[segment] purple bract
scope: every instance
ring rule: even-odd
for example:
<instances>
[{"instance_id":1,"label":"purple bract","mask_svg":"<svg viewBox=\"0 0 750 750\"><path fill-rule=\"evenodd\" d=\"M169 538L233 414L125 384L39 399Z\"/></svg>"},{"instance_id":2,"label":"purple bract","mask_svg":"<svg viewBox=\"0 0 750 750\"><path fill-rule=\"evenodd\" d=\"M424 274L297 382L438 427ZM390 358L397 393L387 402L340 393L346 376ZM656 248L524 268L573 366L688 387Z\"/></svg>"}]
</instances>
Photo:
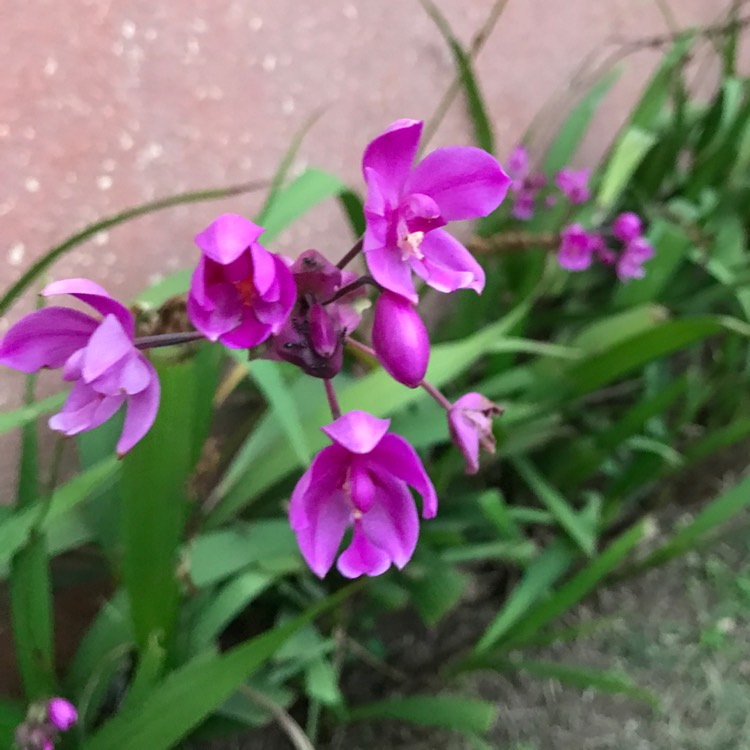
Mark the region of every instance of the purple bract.
<instances>
[{"instance_id":1,"label":"purple bract","mask_svg":"<svg viewBox=\"0 0 750 750\"><path fill-rule=\"evenodd\" d=\"M149 430L156 416L160 395L158 377L152 365L134 345L134 320L130 311L94 282L84 279L70 279L49 284L42 292L43 296L69 294L88 304L103 316L102 321L76 310L55 306L39 310L24 317L9 330L0 345L0 364L28 373L36 372L43 368L62 369L63 379L75 384L61 412L49 418L50 427L69 436L95 428L113 416L123 404L128 404L123 429L116 449L121 456L129 451Z\"/></svg>"},{"instance_id":2,"label":"purple bract","mask_svg":"<svg viewBox=\"0 0 750 750\"><path fill-rule=\"evenodd\" d=\"M219 340L229 348L250 348L256 346L281 330L295 304L296 292L292 274L282 258L268 251L257 241L264 230L245 218L235 214L225 214L218 218L194 239L203 254L193 274L187 303L188 313L194 326L211 341Z\"/></svg>"},{"instance_id":3,"label":"purple bract","mask_svg":"<svg viewBox=\"0 0 750 750\"><path fill-rule=\"evenodd\" d=\"M57 697L49 700L47 707L48 719L59 731L66 731L72 727L77 721L78 717L76 707L64 698Z\"/></svg>"},{"instance_id":4,"label":"purple bract","mask_svg":"<svg viewBox=\"0 0 750 750\"><path fill-rule=\"evenodd\" d=\"M366 228L363 247L372 276L384 287L417 303L412 271L438 291L450 292L460 288L471 288L481 293L485 282L484 271L464 246L441 228L451 221L485 216L497 208L506 194L510 180L493 156L476 147L451 147L435 150L412 168L420 140L422 121L398 120L369 144L364 152L362 165L367 188L365 207Z\"/></svg>"},{"instance_id":5,"label":"purple bract","mask_svg":"<svg viewBox=\"0 0 750 750\"><path fill-rule=\"evenodd\" d=\"M295 488L290 502L290 521L303 556L314 573L323 578L332 566L347 528L354 527L351 542L338 559L338 570L346 577L355 578L361 575L378 576L393 564L400 569L409 561L415 548L419 530L418 514L408 486L412 487L423 497L422 515L425 519L435 517L437 510L437 499L434 488L416 452L406 440L387 431L391 421L377 418L363 411L350 411L322 429L334 442L318 454Z\"/></svg>"}]
</instances>

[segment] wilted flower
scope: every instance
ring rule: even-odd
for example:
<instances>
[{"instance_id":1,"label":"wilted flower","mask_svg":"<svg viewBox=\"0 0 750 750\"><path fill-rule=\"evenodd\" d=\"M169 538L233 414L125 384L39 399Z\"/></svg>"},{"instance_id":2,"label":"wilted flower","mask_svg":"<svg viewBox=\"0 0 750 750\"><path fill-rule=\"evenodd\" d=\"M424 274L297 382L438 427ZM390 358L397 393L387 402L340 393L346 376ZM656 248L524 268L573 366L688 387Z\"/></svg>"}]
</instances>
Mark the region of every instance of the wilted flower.
<instances>
[{"instance_id":1,"label":"wilted flower","mask_svg":"<svg viewBox=\"0 0 750 750\"><path fill-rule=\"evenodd\" d=\"M337 293L357 278L355 274L342 271L315 250L308 250L301 254L291 267L297 290L297 300L292 312L284 325L270 343L270 352L273 358L290 362L311 376L330 379L341 370L343 358L343 339L359 325L361 317L353 306L354 302L365 295L364 287L357 288L330 302Z\"/></svg>"},{"instance_id":2,"label":"wilted flower","mask_svg":"<svg viewBox=\"0 0 750 750\"><path fill-rule=\"evenodd\" d=\"M466 462L466 474L475 474L479 469L479 453L480 445L487 453L494 454L496 445L492 427L493 418L502 414L504 410L481 394L477 393L469 393L458 399L451 407L448 413L448 422L452 440L463 454Z\"/></svg>"},{"instance_id":3,"label":"wilted flower","mask_svg":"<svg viewBox=\"0 0 750 750\"><path fill-rule=\"evenodd\" d=\"M387 291L380 294L375 305L372 336L374 348L379 360L388 373L397 381L412 388L416 387L422 382L428 366L430 350L429 339L426 328L414 306L407 299Z\"/></svg>"},{"instance_id":4,"label":"wilted flower","mask_svg":"<svg viewBox=\"0 0 750 750\"><path fill-rule=\"evenodd\" d=\"M485 282L484 271L464 246L441 228L450 221L486 216L500 204L506 193L510 180L493 156L476 147L451 147L438 149L428 155L412 169L422 129L422 121L398 120L369 144L364 152L362 165L367 188L365 207L366 228L363 245L369 269L377 282L387 289L417 303L417 298L412 276L413 271L439 292L450 292L460 288L471 288L481 293Z\"/></svg>"},{"instance_id":5,"label":"wilted flower","mask_svg":"<svg viewBox=\"0 0 750 750\"><path fill-rule=\"evenodd\" d=\"M77 721L78 716L77 711L74 705L65 699L60 697L56 697L49 700L47 707L48 717L49 721L60 731L66 731L72 727Z\"/></svg>"},{"instance_id":6,"label":"wilted flower","mask_svg":"<svg viewBox=\"0 0 750 750\"><path fill-rule=\"evenodd\" d=\"M331 568L347 528L353 526L351 543L338 558L338 569L345 577L354 578L364 574L374 576L382 574L393 564L400 569L409 561L415 548L419 530L417 510L408 486L413 487L423 497L422 516L427 519L437 515L437 499L434 488L415 450L404 438L388 432L390 420L379 419L363 411L350 411L322 429L334 442L318 454L295 488L290 502L290 520L303 556L314 573L322 578Z\"/></svg>"},{"instance_id":7,"label":"wilted flower","mask_svg":"<svg viewBox=\"0 0 750 750\"><path fill-rule=\"evenodd\" d=\"M580 170L573 170L568 168L564 168L557 174L556 183L559 188L571 203L578 204L586 202L590 196L590 191L588 186L588 182L590 175L590 171L586 169Z\"/></svg>"},{"instance_id":8,"label":"wilted flower","mask_svg":"<svg viewBox=\"0 0 750 750\"><path fill-rule=\"evenodd\" d=\"M187 305L189 317L195 328L212 341L220 340L227 347L240 349L255 347L282 329L295 302L296 292L292 274L282 258L269 252L257 241L264 229L241 216L225 213L194 238L203 254L193 274Z\"/></svg>"},{"instance_id":9,"label":"wilted flower","mask_svg":"<svg viewBox=\"0 0 750 750\"><path fill-rule=\"evenodd\" d=\"M593 259L593 247L590 235L586 232L580 224L572 224L562 229L560 247L558 251L558 261L561 267L569 271L581 271L589 268Z\"/></svg>"},{"instance_id":10,"label":"wilted flower","mask_svg":"<svg viewBox=\"0 0 750 750\"><path fill-rule=\"evenodd\" d=\"M129 310L95 283L86 279L70 279L49 284L42 292L43 296L69 294L88 304L103 316L102 321L79 311L55 306L42 309L25 316L9 330L0 345L0 364L28 373L36 372L43 368L62 369L63 379L75 384L61 412L49 418L49 427L69 436L93 429L112 417L123 404L127 405L123 430L117 445L118 454L124 455L144 436L154 422L158 408L160 393L158 378L153 366L134 345L134 319Z\"/></svg>"}]
</instances>

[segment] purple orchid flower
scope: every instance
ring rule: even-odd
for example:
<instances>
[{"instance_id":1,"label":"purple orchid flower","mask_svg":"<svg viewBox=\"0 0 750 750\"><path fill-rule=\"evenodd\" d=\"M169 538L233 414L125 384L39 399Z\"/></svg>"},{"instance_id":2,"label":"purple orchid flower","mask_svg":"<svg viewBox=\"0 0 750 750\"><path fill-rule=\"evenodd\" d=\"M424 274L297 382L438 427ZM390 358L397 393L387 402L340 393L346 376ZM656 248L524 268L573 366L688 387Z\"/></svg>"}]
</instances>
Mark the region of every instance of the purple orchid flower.
<instances>
[{"instance_id":1,"label":"purple orchid flower","mask_svg":"<svg viewBox=\"0 0 750 750\"><path fill-rule=\"evenodd\" d=\"M47 712L49 721L60 731L66 731L72 727L78 720L78 716L77 711L74 705L65 699L60 697L56 697L49 700L47 706Z\"/></svg>"},{"instance_id":2,"label":"purple orchid flower","mask_svg":"<svg viewBox=\"0 0 750 750\"><path fill-rule=\"evenodd\" d=\"M147 433L154 421L158 409L160 390L157 374L150 362L134 345L135 322L130 311L98 285L86 279L69 279L50 284L42 292L43 296L69 294L86 303L103 316L103 321L76 310L55 306L39 310L24 317L9 330L0 344L0 364L28 373L36 372L43 368L62 369L63 379L75 384L61 412L49 418L49 427L69 436L93 429L112 417L123 404L127 404L123 430L117 445L118 454L124 455Z\"/></svg>"},{"instance_id":3,"label":"purple orchid flower","mask_svg":"<svg viewBox=\"0 0 750 750\"><path fill-rule=\"evenodd\" d=\"M561 267L569 271L576 272L585 270L589 268L593 260L594 244L591 237L580 224L571 224L563 229L561 233L561 243L558 252L558 261Z\"/></svg>"},{"instance_id":4,"label":"purple orchid flower","mask_svg":"<svg viewBox=\"0 0 750 750\"><path fill-rule=\"evenodd\" d=\"M422 121L398 120L369 144L364 152L362 165L367 188L365 207L366 228L363 245L369 269L377 282L387 289L417 303L412 271L438 291L450 292L460 288L471 288L481 294L485 281L484 271L464 246L441 228L451 221L487 216L501 203L511 182L494 157L476 147L447 147L432 152L412 169L422 130Z\"/></svg>"},{"instance_id":5,"label":"purple orchid flower","mask_svg":"<svg viewBox=\"0 0 750 750\"><path fill-rule=\"evenodd\" d=\"M518 144L511 152L506 163L507 173L512 179L512 190L521 190L523 183L529 172L530 164L527 148L522 144Z\"/></svg>"},{"instance_id":6,"label":"purple orchid flower","mask_svg":"<svg viewBox=\"0 0 750 750\"><path fill-rule=\"evenodd\" d=\"M218 218L194 239L203 254L193 274L187 305L189 317L195 328L212 341L220 340L226 347L241 349L256 346L281 330L295 304L296 292L292 274L283 259L262 247L257 240L263 232L263 228L237 214L225 214Z\"/></svg>"},{"instance_id":7,"label":"purple orchid flower","mask_svg":"<svg viewBox=\"0 0 750 750\"><path fill-rule=\"evenodd\" d=\"M521 221L527 221L532 219L535 213L536 201L536 191L530 190L522 190L516 194L511 213L513 217Z\"/></svg>"},{"instance_id":8,"label":"purple orchid flower","mask_svg":"<svg viewBox=\"0 0 750 750\"><path fill-rule=\"evenodd\" d=\"M314 377L330 379L340 371L343 361L343 339L356 329L362 318L353 305L367 294L363 286L356 288L331 301L341 290L357 279L356 274L342 271L329 261L316 250L310 249L301 254L291 267L298 294L293 311L280 331L270 340L270 358L287 361L299 367L306 373Z\"/></svg>"},{"instance_id":9,"label":"purple orchid flower","mask_svg":"<svg viewBox=\"0 0 750 750\"><path fill-rule=\"evenodd\" d=\"M481 394L475 392L466 394L457 400L451 407L448 413L448 423L452 440L464 455L467 474L476 474L479 469L479 453L480 445L487 453L494 454L496 446L495 439L492 428L493 417L501 415L504 409Z\"/></svg>"},{"instance_id":10,"label":"purple orchid flower","mask_svg":"<svg viewBox=\"0 0 750 750\"><path fill-rule=\"evenodd\" d=\"M617 276L621 281L626 282L632 279L644 278L645 274L644 263L653 257L654 253L654 249L652 245L642 237L638 237L627 244L617 261L616 268Z\"/></svg>"},{"instance_id":11,"label":"purple orchid flower","mask_svg":"<svg viewBox=\"0 0 750 750\"><path fill-rule=\"evenodd\" d=\"M294 489L290 504L290 521L303 556L314 573L322 579L332 566L347 528L353 526L353 535L350 544L339 557L337 566L342 575L349 578L380 575L393 564L400 569L409 561L415 549L419 530L418 514L408 486L413 487L423 498L422 515L425 519L436 516L437 500L435 490L414 448L403 438L388 431L390 420L377 418L363 411L350 411L322 429L334 442L317 455Z\"/></svg>"},{"instance_id":12,"label":"purple orchid flower","mask_svg":"<svg viewBox=\"0 0 750 750\"><path fill-rule=\"evenodd\" d=\"M586 169L580 170L573 170L568 168L564 168L557 174L556 181L557 186L571 203L576 204L586 203L590 196L590 191L588 185L590 175L590 171Z\"/></svg>"},{"instance_id":13,"label":"purple orchid flower","mask_svg":"<svg viewBox=\"0 0 750 750\"><path fill-rule=\"evenodd\" d=\"M375 305L372 336L373 346L384 369L397 381L412 388L417 387L422 381L426 373L430 352L429 337L425 326L411 301L385 290L378 298Z\"/></svg>"},{"instance_id":14,"label":"purple orchid flower","mask_svg":"<svg viewBox=\"0 0 750 750\"><path fill-rule=\"evenodd\" d=\"M632 242L641 236L642 232L642 223L640 217L636 214L632 212L624 212L617 216L612 226L612 231L615 237L625 244Z\"/></svg>"}]
</instances>

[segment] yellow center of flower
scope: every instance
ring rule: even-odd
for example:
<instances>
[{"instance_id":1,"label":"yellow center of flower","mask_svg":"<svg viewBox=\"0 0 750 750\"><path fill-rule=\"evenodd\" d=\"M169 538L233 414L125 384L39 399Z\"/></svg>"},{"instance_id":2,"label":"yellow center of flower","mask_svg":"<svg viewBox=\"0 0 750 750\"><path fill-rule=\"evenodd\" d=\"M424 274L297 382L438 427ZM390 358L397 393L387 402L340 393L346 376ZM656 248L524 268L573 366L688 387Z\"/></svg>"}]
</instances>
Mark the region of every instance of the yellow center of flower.
<instances>
[{"instance_id":1,"label":"yellow center of flower","mask_svg":"<svg viewBox=\"0 0 750 750\"><path fill-rule=\"evenodd\" d=\"M251 274L247 278L235 283L235 287L239 293L241 298L242 304L249 307L253 304L256 292L252 276Z\"/></svg>"},{"instance_id":2,"label":"yellow center of flower","mask_svg":"<svg viewBox=\"0 0 750 750\"><path fill-rule=\"evenodd\" d=\"M424 232L419 231L408 232L399 239L398 245L402 252L402 260L407 260L411 257L421 260L425 257L420 249L421 244L424 238Z\"/></svg>"}]
</instances>

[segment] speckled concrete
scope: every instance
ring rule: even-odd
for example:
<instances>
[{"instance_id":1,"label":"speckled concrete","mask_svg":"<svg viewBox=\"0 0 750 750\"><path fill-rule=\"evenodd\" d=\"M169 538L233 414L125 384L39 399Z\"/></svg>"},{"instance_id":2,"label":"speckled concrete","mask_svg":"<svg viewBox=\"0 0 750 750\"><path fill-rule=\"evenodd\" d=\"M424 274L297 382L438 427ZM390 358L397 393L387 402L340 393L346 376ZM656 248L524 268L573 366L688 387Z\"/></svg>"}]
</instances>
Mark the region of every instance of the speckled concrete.
<instances>
[{"instance_id":1,"label":"speckled concrete","mask_svg":"<svg viewBox=\"0 0 750 750\"><path fill-rule=\"evenodd\" d=\"M245 181L270 175L297 128L322 104L327 109L303 145L295 169L314 163L358 184L358 161L363 145L394 118L430 116L452 73L450 54L419 4L410 0L300 2L292 0L170 0L3 0L0 44L0 286L4 288L53 243L99 217L140 202L176 191ZM544 102L565 88L573 71L590 50L611 37L631 39L666 31L665 22L653 0L566 0L511 0L478 62L478 71L495 126L500 154L507 153ZM191 237L221 210L252 213L260 198L252 195L215 204L176 209L97 236L50 270L51 279L85 274L127 299L145 284L195 260ZM608 101L580 160L585 164L595 160L630 107L657 55L647 51L630 58L617 90ZM349 241L337 207L328 204L312 212L301 225L282 236L274 248L294 253L313 245L336 256ZM490 11L491 0L438 0L460 39L468 40ZM679 25L685 26L715 18L726 0L670 0ZM467 125L459 104L449 115L433 143L467 142ZM21 377L4 371L0 375L0 410L18 404ZM12 442L0 443L0 475L6 477L13 460ZM29 295L0 324L0 332L34 304Z\"/></svg>"}]
</instances>

